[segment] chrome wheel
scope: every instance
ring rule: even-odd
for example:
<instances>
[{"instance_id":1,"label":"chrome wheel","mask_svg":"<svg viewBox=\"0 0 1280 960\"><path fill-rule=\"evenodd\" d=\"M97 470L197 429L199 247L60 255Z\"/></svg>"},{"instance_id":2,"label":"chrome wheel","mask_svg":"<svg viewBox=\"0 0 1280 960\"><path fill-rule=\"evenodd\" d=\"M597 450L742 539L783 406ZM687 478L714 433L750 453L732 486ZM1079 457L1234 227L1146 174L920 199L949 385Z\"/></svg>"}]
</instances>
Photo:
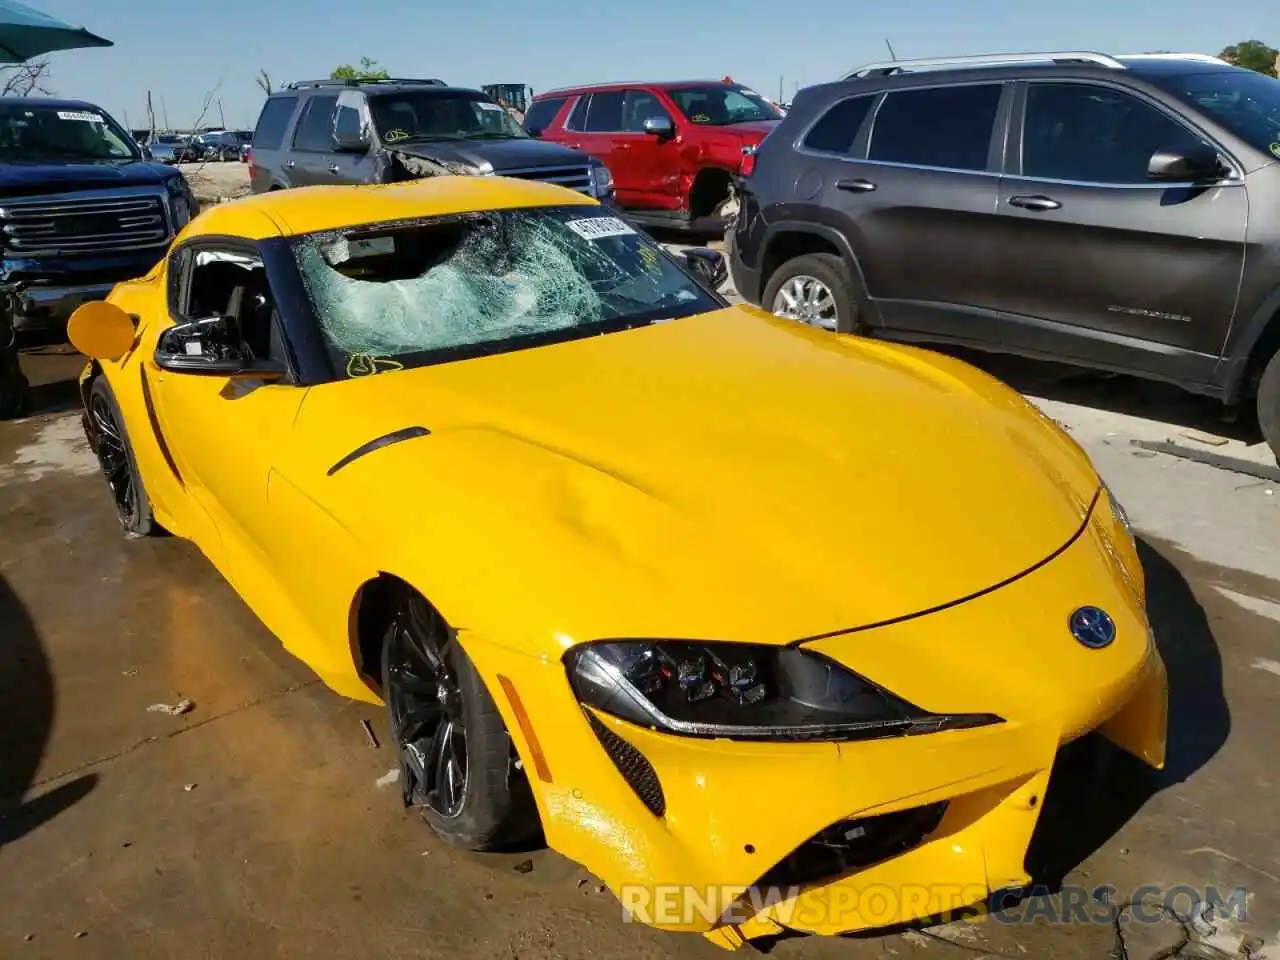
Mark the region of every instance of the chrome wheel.
<instances>
[{"instance_id":1,"label":"chrome wheel","mask_svg":"<svg viewBox=\"0 0 1280 960\"><path fill-rule=\"evenodd\" d=\"M821 281L809 275L798 275L787 280L778 290L771 306L771 311L777 316L798 321L832 331L837 331L837 304L831 290Z\"/></svg>"},{"instance_id":2,"label":"chrome wheel","mask_svg":"<svg viewBox=\"0 0 1280 960\"><path fill-rule=\"evenodd\" d=\"M465 802L468 772L466 734L461 690L447 654L452 641L438 616L421 604L410 602L391 632L386 648L386 697L392 734L399 749L401 785L406 805L426 805L439 816L451 819L460 815Z\"/></svg>"},{"instance_id":3,"label":"chrome wheel","mask_svg":"<svg viewBox=\"0 0 1280 960\"><path fill-rule=\"evenodd\" d=\"M101 393L94 393L91 400L90 411L97 434L96 453L102 471L112 495L120 521L126 529L131 529L138 521L141 511L138 488L135 482L126 442L106 397Z\"/></svg>"}]
</instances>

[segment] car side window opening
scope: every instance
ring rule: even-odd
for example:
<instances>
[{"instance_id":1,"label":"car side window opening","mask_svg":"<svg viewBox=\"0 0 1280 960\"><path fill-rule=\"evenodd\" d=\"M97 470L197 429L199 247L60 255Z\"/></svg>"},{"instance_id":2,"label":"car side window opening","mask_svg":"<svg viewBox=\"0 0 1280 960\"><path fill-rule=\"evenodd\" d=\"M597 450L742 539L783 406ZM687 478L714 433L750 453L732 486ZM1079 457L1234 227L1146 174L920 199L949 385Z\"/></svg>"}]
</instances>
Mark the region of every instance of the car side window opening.
<instances>
[{"instance_id":1,"label":"car side window opening","mask_svg":"<svg viewBox=\"0 0 1280 960\"><path fill-rule=\"evenodd\" d=\"M541 131L550 126L568 98L561 97L538 101L530 105L529 109L524 118L524 127L527 132Z\"/></svg>"},{"instance_id":2,"label":"car side window opening","mask_svg":"<svg viewBox=\"0 0 1280 960\"><path fill-rule=\"evenodd\" d=\"M831 107L812 127L802 143L805 148L817 151L840 154L848 154L875 100L875 95L846 98Z\"/></svg>"},{"instance_id":3,"label":"car side window opening","mask_svg":"<svg viewBox=\"0 0 1280 960\"><path fill-rule=\"evenodd\" d=\"M658 98L648 91L633 89L625 92L623 107L623 122L622 129L627 132L644 132L644 122L651 118L671 120L670 115Z\"/></svg>"},{"instance_id":4,"label":"car side window opening","mask_svg":"<svg viewBox=\"0 0 1280 960\"><path fill-rule=\"evenodd\" d=\"M1153 154L1162 150L1183 151L1207 146L1206 142L1156 107L1124 92L1096 85L1074 83L1035 83L1028 85L1023 129L1022 174L1028 177L1096 183L1123 184L1148 184L1148 165Z\"/></svg>"},{"instance_id":5,"label":"car side window opening","mask_svg":"<svg viewBox=\"0 0 1280 960\"><path fill-rule=\"evenodd\" d=\"M363 138L367 141L370 136L371 121L367 103L363 94L353 91L344 91L338 98L333 117L333 133L335 137Z\"/></svg>"},{"instance_id":6,"label":"car side window opening","mask_svg":"<svg viewBox=\"0 0 1280 960\"><path fill-rule=\"evenodd\" d=\"M1002 84L975 84L891 92L885 98L875 116L868 157L872 161L966 171L982 171L987 168L992 134L1002 92Z\"/></svg>"},{"instance_id":7,"label":"car side window opening","mask_svg":"<svg viewBox=\"0 0 1280 960\"><path fill-rule=\"evenodd\" d=\"M568 130L581 132L585 130L586 118L592 96L588 94L579 97L565 125Z\"/></svg>"},{"instance_id":8,"label":"car side window opening","mask_svg":"<svg viewBox=\"0 0 1280 960\"><path fill-rule=\"evenodd\" d=\"M334 149L333 134L333 116L337 103L337 95L314 95L308 101L294 137L293 146L296 150L310 152L330 152Z\"/></svg>"},{"instance_id":9,"label":"car side window opening","mask_svg":"<svg viewBox=\"0 0 1280 960\"><path fill-rule=\"evenodd\" d=\"M621 91L608 91L593 93L586 117L585 132L616 132L622 129L623 102L624 96Z\"/></svg>"},{"instance_id":10,"label":"car side window opening","mask_svg":"<svg viewBox=\"0 0 1280 960\"><path fill-rule=\"evenodd\" d=\"M305 291L336 368L350 376L520 348L539 342L600 334L716 309L719 303L650 240L614 216L593 207L572 206L491 212L436 221L379 224L299 237L292 244Z\"/></svg>"},{"instance_id":11,"label":"car side window opening","mask_svg":"<svg viewBox=\"0 0 1280 960\"><path fill-rule=\"evenodd\" d=\"M190 272L186 289L185 302L181 304L181 319L188 321L225 317L234 319L252 358L286 361L285 352L274 322L274 303L262 258L242 251L216 248L200 248L186 253L185 262Z\"/></svg>"}]
</instances>

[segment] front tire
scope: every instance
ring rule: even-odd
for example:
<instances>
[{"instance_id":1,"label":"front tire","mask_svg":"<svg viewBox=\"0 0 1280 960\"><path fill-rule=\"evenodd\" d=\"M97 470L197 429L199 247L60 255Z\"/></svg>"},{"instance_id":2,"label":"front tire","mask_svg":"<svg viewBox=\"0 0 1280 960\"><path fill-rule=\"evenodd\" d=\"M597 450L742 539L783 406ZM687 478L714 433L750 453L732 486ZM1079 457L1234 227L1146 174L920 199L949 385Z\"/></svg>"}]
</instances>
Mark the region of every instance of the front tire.
<instances>
[{"instance_id":1,"label":"front tire","mask_svg":"<svg viewBox=\"0 0 1280 960\"><path fill-rule=\"evenodd\" d=\"M784 263L770 276L762 298L762 305L775 315L839 333L862 333L851 273L844 261L834 254L812 253L796 257Z\"/></svg>"},{"instance_id":2,"label":"front tire","mask_svg":"<svg viewBox=\"0 0 1280 960\"><path fill-rule=\"evenodd\" d=\"M417 806L435 833L453 845L479 851L503 849L531 840L540 831L537 811L527 779L517 766L515 752L499 711L471 661L447 623L421 596L408 595L384 637L382 649L382 682L392 740L399 754L400 780L405 807Z\"/></svg>"},{"instance_id":3,"label":"front tire","mask_svg":"<svg viewBox=\"0 0 1280 960\"><path fill-rule=\"evenodd\" d=\"M105 377L99 376L92 383L89 398L89 416L97 437L97 458L115 505L117 516L127 536L133 538L155 535L160 529L154 519L151 506L142 481L119 407Z\"/></svg>"},{"instance_id":4,"label":"front tire","mask_svg":"<svg viewBox=\"0 0 1280 960\"><path fill-rule=\"evenodd\" d=\"M1280 461L1280 352L1276 352L1264 369L1258 384L1256 396L1256 407L1258 420L1262 433L1274 456Z\"/></svg>"}]
</instances>

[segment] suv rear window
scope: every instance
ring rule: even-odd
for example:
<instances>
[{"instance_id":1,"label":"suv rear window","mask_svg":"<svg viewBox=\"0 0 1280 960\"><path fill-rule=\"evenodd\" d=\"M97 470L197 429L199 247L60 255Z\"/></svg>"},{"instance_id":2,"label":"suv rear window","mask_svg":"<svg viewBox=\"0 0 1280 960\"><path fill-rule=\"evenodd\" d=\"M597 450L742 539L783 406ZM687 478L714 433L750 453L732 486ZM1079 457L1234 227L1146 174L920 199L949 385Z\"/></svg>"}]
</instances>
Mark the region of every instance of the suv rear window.
<instances>
[{"instance_id":1,"label":"suv rear window","mask_svg":"<svg viewBox=\"0 0 1280 960\"><path fill-rule=\"evenodd\" d=\"M846 99L836 104L811 128L803 143L806 148L823 152L844 154L849 151L876 97L871 95Z\"/></svg>"},{"instance_id":2,"label":"suv rear window","mask_svg":"<svg viewBox=\"0 0 1280 960\"><path fill-rule=\"evenodd\" d=\"M561 108L568 98L562 97L537 101L530 106L524 120L524 128L529 132L544 130L551 125Z\"/></svg>"},{"instance_id":3,"label":"suv rear window","mask_svg":"<svg viewBox=\"0 0 1280 960\"><path fill-rule=\"evenodd\" d=\"M314 95L308 100L293 140L293 146L296 150L312 152L329 152L334 149L333 132L333 116L337 102L337 95Z\"/></svg>"},{"instance_id":4,"label":"suv rear window","mask_svg":"<svg viewBox=\"0 0 1280 960\"><path fill-rule=\"evenodd\" d=\"M270 98L266 101L252 137L253 148L260 150L274 150L280 148L297 100L296 96Z\"/></svg>"},{"instance_id":5,"label":"suv rear window","mask_svg":"<svg viewBox=\"0 0 1280 960\"><path fill-rule=\"evenodd\" d=\"M1002 90L1000 83L897 91L888 94L875 117L868 160L956 170L986 170L991 139Z\"/></svg>"}]
</instances>

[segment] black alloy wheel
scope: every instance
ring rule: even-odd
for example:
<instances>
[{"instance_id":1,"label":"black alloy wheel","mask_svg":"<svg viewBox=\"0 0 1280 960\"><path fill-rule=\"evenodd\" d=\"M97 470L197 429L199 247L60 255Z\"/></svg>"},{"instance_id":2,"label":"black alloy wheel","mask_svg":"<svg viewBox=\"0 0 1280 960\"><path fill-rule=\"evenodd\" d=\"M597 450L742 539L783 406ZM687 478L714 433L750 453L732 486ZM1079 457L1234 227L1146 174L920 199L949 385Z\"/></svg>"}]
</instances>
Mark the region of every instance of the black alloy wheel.
<instances>
[{"instance_id":1,"label":"black alloy wheel","mask_svg":"<svg viewBox=\"0 0 1280 960\"><path fill-rule=\"evenodd\" d=\"M465 805L468 772L466 727L460 685L449 664L449 647L457 641L440 629L439 618L423 602L408 602L393 626L384 648L389 721L399 749L402 793L406 806L423 805L444 819L457 818Z\"/></svg>"},{"instance_id":2,"label":"black alloy wheel","mask_svg":"<svg viewBox=\"0 0 1280 960\"><path fill-rule=\"evenodd\" d=\"M532 790L500 713L483 680L454 631L439 612L418 593L404 588L394 618L383 637L381 687L387 707L391 742L396 745L404 806L417 806L428 825L447 842L470 850L499 850L525 844L540 834L540 821Z\"/></svg>"},{"instance_id":3,"label":"black alloy wheel","mask_svg":"<svg viewBox=\"0 0 1280 960\"><path fill-rule=\"evenodd\" d=\"M129 536L138 537L149 535L156 530L149 501L138 472L117 405L106 381L101 376L94 381L90 391L89 414L96 437L95 451L102 473L110 491L119 521Z\"/></svg>"}]
</instances>

